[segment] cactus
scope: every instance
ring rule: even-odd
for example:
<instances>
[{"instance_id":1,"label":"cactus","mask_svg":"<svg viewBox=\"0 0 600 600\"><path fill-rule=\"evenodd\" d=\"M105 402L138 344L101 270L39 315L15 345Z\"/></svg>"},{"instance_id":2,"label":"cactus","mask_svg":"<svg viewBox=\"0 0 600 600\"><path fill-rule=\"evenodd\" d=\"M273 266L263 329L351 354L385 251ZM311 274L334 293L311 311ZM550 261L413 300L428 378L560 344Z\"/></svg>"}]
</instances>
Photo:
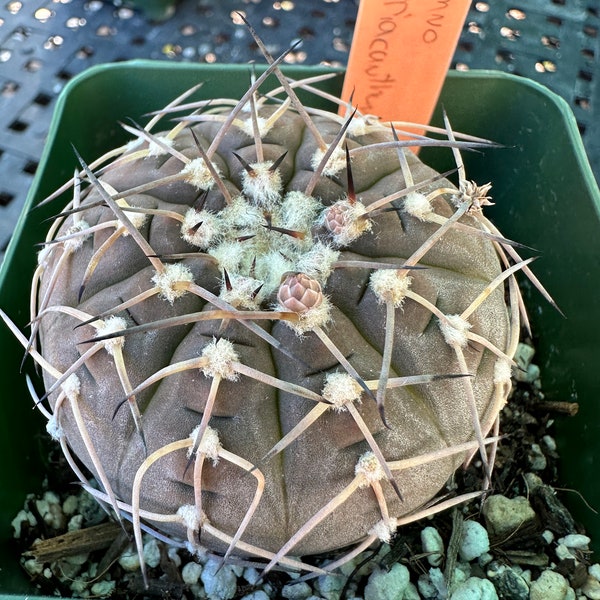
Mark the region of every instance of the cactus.
<instances>
[{"instance_id":1,"label":"cactus","mask_svg":"<svg viewBox=\"0 0 600 600\"><path fill-rule=\"evenodd\" d=\"M188 102L194 88L154 115L144 128L125 125L133 140L89 165L80 157L81 169L59 192L73 189L70 201L51 226L33 278L30 338L12 328L42 371L47 392L35 402L48 418L48 428L85 486L120 519L130 514L139 549L143 528L187 545L194 552L204 548L228 557L260 559L265 566L320 572L332 570L377 540L388 541L399 526L480 494L478 489L443 501L435 498L456 469L476 455L482 460L484 488L490 483L500 410L509 395L512 358L518 342L522 304L514 276L521 269L536 281L516 250L483 215L490 187L467 181L459 150L490 144L453 133L450 127L400 141L395 128L348 106L344 117L301 105L295 89L322 95L315 80L289 81L279 69L280 58L253 80L243 99ZM408 146L447 146L457 163L458 187L419 161ZM302 557L349 547L343 554L318 567ZM276 76L282 84L271 92L259 94L265 78ZM90 487L74 456L88 467L100 486ZM171 129L154 133L165 116L178 117Z\"/></svg>"}]
</instances>

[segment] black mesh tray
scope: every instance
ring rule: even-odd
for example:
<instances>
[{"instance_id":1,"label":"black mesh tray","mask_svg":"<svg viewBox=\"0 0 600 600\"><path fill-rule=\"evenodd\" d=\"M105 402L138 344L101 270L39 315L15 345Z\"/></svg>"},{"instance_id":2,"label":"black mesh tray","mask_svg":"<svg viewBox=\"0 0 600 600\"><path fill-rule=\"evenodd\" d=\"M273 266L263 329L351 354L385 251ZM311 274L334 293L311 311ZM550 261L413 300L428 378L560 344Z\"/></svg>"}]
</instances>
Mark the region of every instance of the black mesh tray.
<instances>
[{"instance_id":1,"label":"black mesh tray","mask_svg":"<svg viewBox=\"0 0 600 600\"><path fill-rule=\"evenodd\" d=\"M0 257L7 244L21 209L42 151L55 100L67 80L91 65L142 57L170 61L186 61L243 63L260 57L249 34L236 18L235 11L243 11L275 54L288 47L292 41L302 37L306 42L289 56L289 60L297 63L346 65L359 2L351 0L182 0L172 18L162 23L150 23L142 13L107 2L67 0L3 0L0 9ZM600 5L597 0L489 0L473 2L453 63L456 69L482 68L503 70L535 79L564 97L574 110L597 180L600 175L600 125L594 113L598 100L597 58L599 54Z\"/></svg>"}]
</instances>

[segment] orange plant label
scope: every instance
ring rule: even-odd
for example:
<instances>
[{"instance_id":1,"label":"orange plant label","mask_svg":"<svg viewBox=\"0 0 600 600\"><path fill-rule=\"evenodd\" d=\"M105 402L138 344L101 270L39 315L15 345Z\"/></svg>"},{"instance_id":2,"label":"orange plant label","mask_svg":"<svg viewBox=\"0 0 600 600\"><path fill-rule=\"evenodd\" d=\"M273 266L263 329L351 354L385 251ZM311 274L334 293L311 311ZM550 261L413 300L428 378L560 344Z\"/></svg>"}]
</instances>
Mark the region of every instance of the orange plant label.
<instances>
[{"instance_id":1,"label":"orange plant label","mask_svg":"<svg viewBox=\"0 0 600 600\"><path fill-rule=\"evenodd\" d=\"M470 0L361 0L341 98L348 102L351 96L353 104L364 114L373 114L386 121L399 120L413 123L428 124L436 104L470 5Z\"/></svg>"}]
</instances>

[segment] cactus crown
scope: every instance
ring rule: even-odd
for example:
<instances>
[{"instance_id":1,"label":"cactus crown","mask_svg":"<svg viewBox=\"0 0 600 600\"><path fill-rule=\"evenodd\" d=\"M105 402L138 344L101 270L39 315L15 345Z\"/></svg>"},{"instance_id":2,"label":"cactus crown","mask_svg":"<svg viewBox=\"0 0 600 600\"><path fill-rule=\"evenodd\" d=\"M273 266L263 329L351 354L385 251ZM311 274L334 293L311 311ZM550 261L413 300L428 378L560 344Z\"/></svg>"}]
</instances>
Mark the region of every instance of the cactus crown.
<instances>
[{"instance_id":1,"label":"cactus crown","mask_svg":"<svg viewBox=\"0 0 600 600\"><path fill-rule=\"evenodd\" d=\"M395 128L347 106L346 117L302 106L295 93L297 87L321 96L316 80L290 81L269 56L270 64L238 102L228 99L192 102L169 131L153 133L163 117L177 115L194 89L176 99L141 129L126 126L134 141L88 165L80 157L81 171L58 192L73 188L72 198L50 229L32 284L32 336L15 332L44 372L47 394L38 401L72 464L71 451L77 453L97 477L102 489L90 491L119 515L131 513L139 549L142 520L198 550L201 541L213 551L262 559L267 565L320 573L331 570L379 538L385 541L403 524L477 494L467 494L438 505L429 502L461 462L479 452L489 484L495 438L487 438L511 387L506 374L518 341L520 303L513 273L528 265L482 214L490 188L466 181L460 148L491 146L488 141L456 136L448 123L438 137L413 137L399 142ZM457 162L458 188L418 161L408 146L449 146ZM356 549L320 568L292 557L335 549L357 543ZM260 95L266 76L277 76L281 87Z\"/></svg>"}]
</instances>

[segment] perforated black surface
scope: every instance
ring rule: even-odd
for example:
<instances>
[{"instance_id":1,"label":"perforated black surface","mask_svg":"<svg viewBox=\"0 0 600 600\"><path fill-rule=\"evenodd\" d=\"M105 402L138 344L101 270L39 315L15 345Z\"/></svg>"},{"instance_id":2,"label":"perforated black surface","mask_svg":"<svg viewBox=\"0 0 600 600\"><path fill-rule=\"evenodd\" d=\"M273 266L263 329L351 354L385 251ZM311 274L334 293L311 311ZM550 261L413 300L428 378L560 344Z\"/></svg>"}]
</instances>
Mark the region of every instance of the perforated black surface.
<instances>
[{"instance_id":1,"label":"perforated black surface","mask_svg":"<svg viewBox=\"0 0 600 600\"><path fill-rule=\"evenodd\" d=\"M260 57L248 33L236 17L235 11L243 11L276 55L294 40L302 37L306 42L289 56L296 63L346 65L359 0L182 0L172 18L162 23L151 23L140 12L98 0L83 1L73 0L0 0L0 194L0 255L5 248L16 223L41 154L56 98L66 81L89 66L139 57L173 61L225 62L242 63ZM596 177L600 177L600 127L597 104L600 93L598 76L600 12L600 0L490 0L473 2L454 60L457 69L484 68L508 71L537 80L564 97L574 109Z\"/></svg>"}]
</instances>

